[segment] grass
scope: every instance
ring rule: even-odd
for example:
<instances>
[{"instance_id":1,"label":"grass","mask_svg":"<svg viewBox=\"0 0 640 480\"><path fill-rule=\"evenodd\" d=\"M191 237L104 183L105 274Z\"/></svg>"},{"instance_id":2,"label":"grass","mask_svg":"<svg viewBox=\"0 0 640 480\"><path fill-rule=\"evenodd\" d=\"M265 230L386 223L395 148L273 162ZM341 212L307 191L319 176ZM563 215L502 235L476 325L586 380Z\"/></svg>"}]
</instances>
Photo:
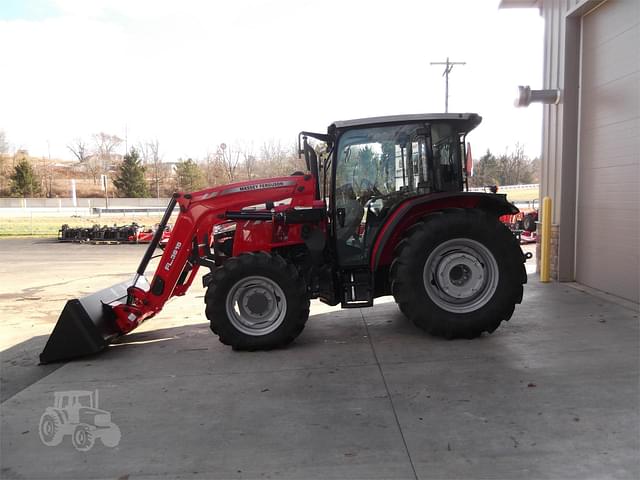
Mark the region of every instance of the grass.
<instances>
[{"instance_id":1,"label":"grass","mask_svg":"<svg viewBox=\"0 0 640 480\"><path fill-rule=\"evenodd\" d=\"M507 199L511 202L529 202L534 200L538 200L539 196L539 188L531 188L529 189L516 189L510 190L498 191L498 193L507 193Z\"/></svg>"},{"instance_id":2,"label":"grass","mask_svg":"<svg viewBox=\"0 0 640 480\"><path fill-rule=\"evenodd\" d=\"M115 224L119 226L128 225L134 222L140 225L152 226L160 221L162 214L153 214L151 215L104 216L100 217L96 216L50 217L20 217L0 218L0 237L30 236L45 237L55 237L63 224L67 224L72 227L90 227L95 224L106 225L113 225Z\"/></svg>"}]
</instances>

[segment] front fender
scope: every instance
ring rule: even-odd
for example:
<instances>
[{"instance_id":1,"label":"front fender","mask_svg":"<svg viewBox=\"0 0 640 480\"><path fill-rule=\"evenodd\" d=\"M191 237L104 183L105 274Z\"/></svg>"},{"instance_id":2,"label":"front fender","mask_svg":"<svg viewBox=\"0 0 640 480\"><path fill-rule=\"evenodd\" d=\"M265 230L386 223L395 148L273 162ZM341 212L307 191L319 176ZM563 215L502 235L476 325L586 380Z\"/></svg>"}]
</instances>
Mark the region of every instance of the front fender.
<instances>
[{"instance_id":1,"label":"front fender","mask_svg":"<svg viewBox=\"0 0 640 480\"><path fill-rule=\"evenodd\" d=\"M429 213L450 208L470 208L483 210L497 217L507 214L514 214L519 212L518 208L507 200L505 194L493 194L478 192L452 192L433 194L410 198L399 204L389 216L375 238L370 260L371 271L376 272L380 267L389 266L393 258L393 253L395 248L407 229Z\"/></svg>"}]
</instances>

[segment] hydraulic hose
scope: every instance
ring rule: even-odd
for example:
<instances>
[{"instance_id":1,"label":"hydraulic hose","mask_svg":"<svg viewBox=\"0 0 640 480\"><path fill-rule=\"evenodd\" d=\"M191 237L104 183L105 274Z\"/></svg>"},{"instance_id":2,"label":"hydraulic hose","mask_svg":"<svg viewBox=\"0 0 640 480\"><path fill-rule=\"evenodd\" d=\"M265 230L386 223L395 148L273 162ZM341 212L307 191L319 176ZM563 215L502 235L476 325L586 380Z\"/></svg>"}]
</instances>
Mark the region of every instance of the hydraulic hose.
<instances>
[{"instance_id":1,"label":"hydraulic hose","mask_svg":"<svg viewBox=\"0 0 640 480\"><path fill-rule=\"evenodd\" d=\"M159 225L155 232L153 237L142 259L136 272L136 276L132 286L135 286L139 277L143 275L152 257L155 250L158 246L165 228L170 218L177 203L178 194L174 194L169 203L166 209Z\"/></svg>"}]
</instances>

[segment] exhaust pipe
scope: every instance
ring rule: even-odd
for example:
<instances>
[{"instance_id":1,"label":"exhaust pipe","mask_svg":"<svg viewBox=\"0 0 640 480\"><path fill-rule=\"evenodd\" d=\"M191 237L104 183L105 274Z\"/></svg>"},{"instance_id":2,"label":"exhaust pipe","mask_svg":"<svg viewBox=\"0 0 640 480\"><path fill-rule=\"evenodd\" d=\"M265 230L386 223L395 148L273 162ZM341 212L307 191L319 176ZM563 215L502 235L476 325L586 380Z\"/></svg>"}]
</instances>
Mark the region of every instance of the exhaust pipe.
<instances>
[{"instance_id":1,"label":"exhaust pipe","mask_svg":"<svg viewBox=\"0 0 640 480\"><path fill-rule=\"evenodd\" d=\"M40 357L40 364L62 361L97 353L106 348L111 341L123 335L117 325L112 306L129 302L128 289L132 287L136 287L148 290L150 286L143 275L161 239L162 235L177 202L178 194L174 194L148 247L132 280L120 283L82 298L68 300L54 328Z\"/></svg>"}]
</instances>

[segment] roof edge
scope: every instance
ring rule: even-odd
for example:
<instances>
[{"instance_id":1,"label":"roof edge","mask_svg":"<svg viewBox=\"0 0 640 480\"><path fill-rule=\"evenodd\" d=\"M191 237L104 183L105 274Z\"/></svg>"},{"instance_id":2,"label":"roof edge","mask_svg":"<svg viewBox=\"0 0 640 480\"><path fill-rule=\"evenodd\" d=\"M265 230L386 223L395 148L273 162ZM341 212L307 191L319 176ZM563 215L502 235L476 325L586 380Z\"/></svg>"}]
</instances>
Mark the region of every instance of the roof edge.
<instances>
[{"instance_id":1,"label":"roof edge","mask_svg":"<svg viewBox=\"0 0 640 480\"><path fill-rule=\"evenodd\" d=\"M541 0L500 0L498 8L500 9L511 8L541 8Z\"/></svg>"},{"instance_id":2,"label":"roof edge","mask_svg":"<svg viewBox=\"0 0 640 480\"><path fill-rule=\"evenodd\" d=\"M329 128L346 128L364 125L410 122L415 121L450 120L456 120L469 121L476 118L479 124L482 118L476 113L425 113L423 114L410 114L385 116L362 118L348 120L336 121L331 124Z\"/></svg>"}]
</instances>

